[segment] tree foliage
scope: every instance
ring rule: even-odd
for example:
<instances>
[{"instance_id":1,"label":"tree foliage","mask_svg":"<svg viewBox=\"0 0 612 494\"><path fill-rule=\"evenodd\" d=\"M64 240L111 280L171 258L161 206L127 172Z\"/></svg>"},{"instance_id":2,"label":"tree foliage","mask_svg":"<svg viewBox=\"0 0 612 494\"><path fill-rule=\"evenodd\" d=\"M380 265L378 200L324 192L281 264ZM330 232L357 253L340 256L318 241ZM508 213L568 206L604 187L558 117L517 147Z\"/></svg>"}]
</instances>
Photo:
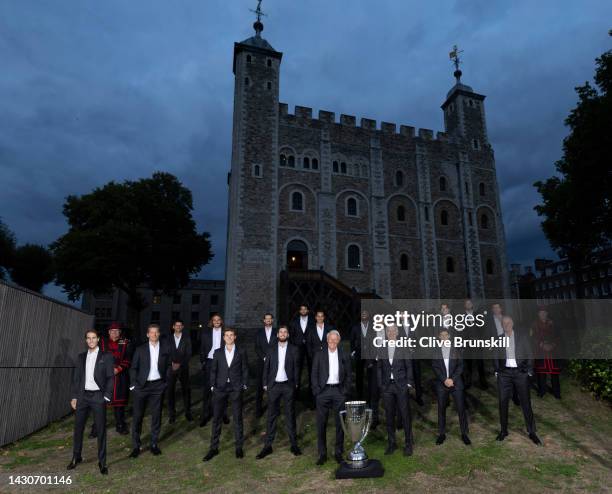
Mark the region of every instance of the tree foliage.
<instances>
[{"instance_id":1,"label":"tree foliage","mask_svg":"<svg viewBox=\"0 0 612 494\"><path fill-rule=\"evenodd\" d=\"M41 293L44 285L51 282L55 278L52 254L44 246L31 244L26 244L19 247L15 250L14 257L9 270L12 281L28 289Z\"/></svg>"},{"instance_id":2,"label":"tree foliage","mask_svg":"<svg viewBox=\"0 0 612 494\"><path fill-rule=\"evenodd\" d=\"M0 217L0 279L5 279L5 274L12 262L14 256L16 243L14 234L12 232Z\"/></svg>"}]
</instances>

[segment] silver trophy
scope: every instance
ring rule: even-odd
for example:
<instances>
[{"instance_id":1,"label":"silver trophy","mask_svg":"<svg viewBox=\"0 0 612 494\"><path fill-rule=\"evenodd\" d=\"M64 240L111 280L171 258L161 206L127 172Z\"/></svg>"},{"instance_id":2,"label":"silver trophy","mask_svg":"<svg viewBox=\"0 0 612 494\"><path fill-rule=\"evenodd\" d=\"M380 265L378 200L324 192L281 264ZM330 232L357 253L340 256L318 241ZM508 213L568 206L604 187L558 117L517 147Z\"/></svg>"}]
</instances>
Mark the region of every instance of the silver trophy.
<instances>
[{"instance_id":1,"label":"silver trophy","mask_svg":"<svg viewBox=\"0 0 612 494\"><path fill-rule=\"evenodd\" d=\"M364 401L349 401L345 403L345 409L339 412L341 424L344 431L345 435L349 436L354 445L347 455L347 465L351 468L359 469L365 467L368 462L368 457L362 445L362 443L368 433L372 420L372 409L366 407L367 403Z\"/></svg>"}]
</instances>

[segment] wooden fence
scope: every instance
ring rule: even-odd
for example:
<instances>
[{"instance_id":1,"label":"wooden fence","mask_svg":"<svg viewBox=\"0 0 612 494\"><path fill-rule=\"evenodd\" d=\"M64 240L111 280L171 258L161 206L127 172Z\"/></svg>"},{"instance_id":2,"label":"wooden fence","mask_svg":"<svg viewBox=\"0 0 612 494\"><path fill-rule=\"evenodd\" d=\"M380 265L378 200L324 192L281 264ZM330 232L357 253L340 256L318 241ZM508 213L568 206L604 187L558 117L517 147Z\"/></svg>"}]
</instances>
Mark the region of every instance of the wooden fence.
<instances>
[{"instance_id":1,"label":"wooden fence","mask_svg":"<svg viewBox=\"0 0 612 494\"><path fill-rule=\"evenodd\" d=\"M94 317L71 306L11 284L0 281L0 388L2 397L0 401L0 446L13 442L70 413L70 379L77 354L85 350L84 341L84 331L93 325Z\"/></svg>"}]
</instances>

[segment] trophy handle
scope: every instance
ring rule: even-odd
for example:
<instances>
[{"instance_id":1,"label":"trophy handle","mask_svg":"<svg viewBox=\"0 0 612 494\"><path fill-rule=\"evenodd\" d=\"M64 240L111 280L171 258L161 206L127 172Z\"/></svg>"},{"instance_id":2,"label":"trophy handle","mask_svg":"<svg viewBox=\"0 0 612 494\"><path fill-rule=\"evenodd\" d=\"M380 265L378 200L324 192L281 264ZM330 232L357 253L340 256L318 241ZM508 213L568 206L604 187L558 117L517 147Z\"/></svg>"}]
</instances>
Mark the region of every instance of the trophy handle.
<instances>
[{"instance_id":1,"label":"trophy handle","mask_svg":"<svg viewBox=\"0 0 612 494\"><path fill-rule=\"evenodd\" d=\"M373 411L369 408L365 410L366 414L366 418L365 423L362 430L361 436L357 444L361 445L362 441L364 440L366 436L369 431L370 425L371 424Z\"/></svg>"},{"instance_id":2,"label":"trophy handle","mask_svg":"<svg viewBox=\"0 0 612 494\"><path fill-rule=\"evenodd\" d=\"M346 410L340 410L339 413L341 425L344 432L345 436L348 436L350 439L350 436L349 432L345 423L344 417L346 414Z\"/></svg>"}]
</instances>

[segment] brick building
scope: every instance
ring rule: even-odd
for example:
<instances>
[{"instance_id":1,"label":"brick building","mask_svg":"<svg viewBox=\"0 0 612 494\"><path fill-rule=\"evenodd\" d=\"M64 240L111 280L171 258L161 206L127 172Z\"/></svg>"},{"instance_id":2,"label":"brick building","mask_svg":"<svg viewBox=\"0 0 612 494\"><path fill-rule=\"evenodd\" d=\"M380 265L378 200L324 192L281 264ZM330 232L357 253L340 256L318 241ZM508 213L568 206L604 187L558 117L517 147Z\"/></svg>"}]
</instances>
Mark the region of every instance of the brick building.
<instances>
[{"instance_id":1,"label":"brick building","mask_svg":"<svg viewBox=\"0 0 612 494\"><path fill-rule=\"evenodd\" d=\"M293 112L279 98L282 53L277 51L261 36L263 25L257 20L254 36L235 44L233 66L235 81L231 172L228 177L229 193L225 320L240 327L252 327L266 311L278 311L279 274L284 270L323 270L358 293L373 292L385 298L488 298L509 296L509 279L506 267L505 244L493 150L488 140L483 96L461 82L461 71L455 71L456 82L442 103L445 131L440 132L362 118L320 110L315 118L311 108L296 106Z\"/></svg>"}]
</instances>

